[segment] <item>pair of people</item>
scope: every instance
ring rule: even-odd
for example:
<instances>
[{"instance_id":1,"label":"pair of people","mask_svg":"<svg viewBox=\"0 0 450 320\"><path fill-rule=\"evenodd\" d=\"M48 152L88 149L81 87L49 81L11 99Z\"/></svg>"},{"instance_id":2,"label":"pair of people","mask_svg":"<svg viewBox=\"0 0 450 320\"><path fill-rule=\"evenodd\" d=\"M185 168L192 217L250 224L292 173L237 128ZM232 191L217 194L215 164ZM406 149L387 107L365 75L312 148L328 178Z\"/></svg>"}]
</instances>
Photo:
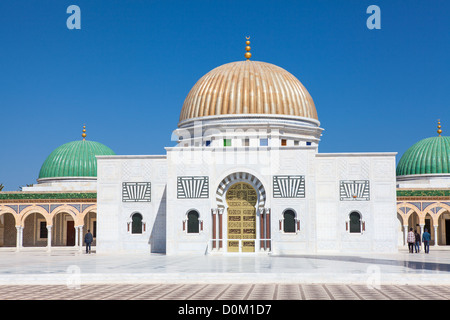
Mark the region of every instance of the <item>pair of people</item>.
<instances>
[{"instance_id":1,"label":"pair of people","mask_svg":"<svg viewBox=\"0 0 450 320\"><path fill-rule=\"evenodd\" d=\"M408 241L409 252L412 253L414 252L414 248L416 253L420 252L421 241L420 234L416 231L413 232L413 228L410 228L410 230L408 234L407 243ZM422 241L424 245L425 253L429 253L429 243L431 239L431 235L425 227L422 237Z\"/></svg>"}]
</instances>

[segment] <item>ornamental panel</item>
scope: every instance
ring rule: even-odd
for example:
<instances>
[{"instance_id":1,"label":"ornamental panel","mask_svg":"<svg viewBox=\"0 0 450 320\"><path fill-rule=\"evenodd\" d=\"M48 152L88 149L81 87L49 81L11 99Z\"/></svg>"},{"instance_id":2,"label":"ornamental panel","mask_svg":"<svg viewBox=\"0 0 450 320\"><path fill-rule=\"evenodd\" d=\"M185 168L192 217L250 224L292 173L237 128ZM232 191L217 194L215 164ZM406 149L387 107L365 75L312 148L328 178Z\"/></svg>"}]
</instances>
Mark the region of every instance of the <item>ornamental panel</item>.
<instances>
[{"instance_id":1,"label":"ornamental panel","mask_svg":"<svg viewBox=\"0 0 450 320\"><path fill-rule=\"evenodd\" d=\"M186 176L182 177L177 177L177 198L182 199L209 198L209 180L207 176Z\"/></svg>"},{"instance_id":2,"label":"ornamental panel","mask_svg":"<svg viewBox=\"0 0 450 320\"><path fill-rule=\"evenodd\" d=\"M305 198L305 176L273 176L273 194L274 198Z\"/></svg>"},{"instance_id":3,"label":"ornamental panel","mask_svg":"<svg viewBox=\"0 0 450 320\"><path fill-rule=\"evenodd\" d=\"M151 182L123 182L122 191L122 202L151 202Z\"/></svg>"},{"instance_id":4,"label":"ornamental panel","mask_svg":"<svg viewBox=\"0 0 450 320\"><path fill-rule=\"evenodd\" d=\"M370 201L370 195L369 180L340 180L340 201Z\"/></svg>"}]
</instances>

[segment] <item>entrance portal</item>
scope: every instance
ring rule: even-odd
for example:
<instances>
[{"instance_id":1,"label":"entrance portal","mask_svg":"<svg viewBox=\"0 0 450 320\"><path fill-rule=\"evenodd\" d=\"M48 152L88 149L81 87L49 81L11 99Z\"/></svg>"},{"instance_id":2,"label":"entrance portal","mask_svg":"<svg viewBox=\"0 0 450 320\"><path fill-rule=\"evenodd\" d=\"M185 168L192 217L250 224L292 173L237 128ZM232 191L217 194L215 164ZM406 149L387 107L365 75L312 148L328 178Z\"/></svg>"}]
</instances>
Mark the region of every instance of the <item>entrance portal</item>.
<instances>
[{"instance_id":1,"label":"entrance portal","mask_svg":"<svg viewBox=\"0 0 450 320\"><path fill-rule=\"evenodd\" d=\"M256 210L255 206L257 202L257 194L255 189L250 184L243 182L237 182L228 189L226 196L226 200L228 207L227 214L228 212L227 227L228 231L227 250L229 252L255 252L256 226Z\"/></svg>"}]
</instances>

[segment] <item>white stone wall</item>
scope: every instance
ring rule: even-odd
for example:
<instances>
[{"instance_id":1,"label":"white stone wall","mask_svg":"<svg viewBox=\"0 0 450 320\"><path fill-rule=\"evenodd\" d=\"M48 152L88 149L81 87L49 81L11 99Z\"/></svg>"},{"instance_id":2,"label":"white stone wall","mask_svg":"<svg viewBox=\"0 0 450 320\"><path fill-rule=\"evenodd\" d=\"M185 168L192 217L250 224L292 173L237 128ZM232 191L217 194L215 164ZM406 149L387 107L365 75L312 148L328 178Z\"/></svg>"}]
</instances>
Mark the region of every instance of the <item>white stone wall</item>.
<instances>
[{"instance_id":1,"label":"white stone wall","mask_svg":"<svg viewBox=\"0 0 450 320\"><path fill-rule=\"evenodd\" d=\"M165 225L166 219L165 214L167 170L165 156L101 156L97 158L98 164L97 199L98 204L97 219L97 253L124 251L131 252L135 251L146 252L165 252ZM151 202L123 202L122 187L124 182L151 182ZM145 228L141 234L131 234L131 218L134 213L138 213L142 215Z\"/></svg>"},{"instance_id":2,"label":"white stone wall","mask_svg":"<svg viewBox=\"0 0 450 320\"><path fill-rule=\"evenodd\" d=\"M393 252L397 251L398 227L396 208L395 155L396 154L318 154L316 158L316 165L315 169L317 203L316 208L317 242L317 252ZM368 180L370 185L370 200L340 200L340 180ZM359 212L365 225L365 230L358 234L350 233L346 228L346 224L349 220L349 214L353 211Z\"/></svg>"},{"instance_id":3,"label":"white stone wall","mask_svg":"<svg viewBox=\"0 0 450 320\"><path fill-rule=\"evenodd\" d=\"M273 180L273 176L296 176L300 175L305 177L305 196L301 198L273 198L273 181L271 181L269 186L271 190L270 197L271 197L272 227L272 250L274 254L294 254L315 252L315 221L314 217L315 203L315 182L312 175L314 165L313 161L317 148L281 148L276 151L279 162L277 166L274 165L271 173ZM288 209L295 211L296 217L300 222L300 229L296 229L296 233L285 233L283 230L283 212Z\"/></svg>"},{"instance_id":4,"label":"white stone wall","mask_svg":"<svg viewBox=\"0 0 450 320\"><path fill-rule=\"evenodd\" d=\"M264 148L235 148L231 149L205 147L183 148L167 148L167 158L147 156L103 156L98 158L98 252L125 251L164 252L169 255L176 254L204 254L210 252L212 235L212 209L218 208L219 203L216 191L223 179L237 172L244 172L256 177L263 186L266 195L264 208L270 209L272 249L272 254L296 254L320 252L393 252L397 250L398 226L396 207L395 154L317 154L317 147L293 147L277 148L269 146ZM305 180L305 197L274 197L273 180L277 176L303 176ZM341 201L340 196L340 180L369 180L370 200L359 200ZM122 182L151 182L151 202L122 202ZM195 198L179 198L178 177L208 177L208 193L202 198L198 189ZM300 222L300 229L293 233L286 233L282 230L283 212L291 208ZM360 212L366 229L358 234L350 234L346 227L351 211ZM146 230L137 236L126 229L134 211L143 214ZM190 210L196 210L203 227L198 234L187 234L187 223L182 227ZM223 240L227 237L226 208L223 215ZM259 239L259 211L257 211L257 239Z\"/></svg>"}]
</instances>

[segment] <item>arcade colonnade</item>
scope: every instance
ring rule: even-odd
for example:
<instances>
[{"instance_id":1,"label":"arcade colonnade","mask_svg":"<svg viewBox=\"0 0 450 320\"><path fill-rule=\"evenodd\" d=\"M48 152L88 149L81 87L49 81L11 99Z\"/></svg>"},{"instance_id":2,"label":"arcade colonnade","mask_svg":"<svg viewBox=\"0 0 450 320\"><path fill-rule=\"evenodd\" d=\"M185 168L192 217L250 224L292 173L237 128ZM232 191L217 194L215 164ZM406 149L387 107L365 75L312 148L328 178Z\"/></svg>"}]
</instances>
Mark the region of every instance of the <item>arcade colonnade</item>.
<instances>
[{"instance_id":1,"label":"arcade colonnade","mask_svg":"<svg viewBox=\"0 0 450 320\"><path fill-rule=\"evenodd\" d=\"M16 247L17 252L26 247L46 247L49 252L54 247L74 247L81 250L84 242L84 235L89 228L94 236L94 244L95 246L96 234L97 206L95 193L41 193L9 192L0 194L0 247Z\"/></svg>"},{"instance_id":2,"label":"arcade colonnade","mask_svg":"<svg viewBox=\"0 0 450 320\"><path fill-rule=\"evenodd\" d=\"M406 193L400 189L397 193L398 194L397 211L398 218L401 224L403 239L403 245L407 245L407 234L410 228L417 230L422 236L425 227L431 235L431 240L430 245L434 246L441 245L450 245L450 198L444 197L435 197L431 198L426 196L418 197L411 197L401 196Z\"/></svg>"}]
</instances>

